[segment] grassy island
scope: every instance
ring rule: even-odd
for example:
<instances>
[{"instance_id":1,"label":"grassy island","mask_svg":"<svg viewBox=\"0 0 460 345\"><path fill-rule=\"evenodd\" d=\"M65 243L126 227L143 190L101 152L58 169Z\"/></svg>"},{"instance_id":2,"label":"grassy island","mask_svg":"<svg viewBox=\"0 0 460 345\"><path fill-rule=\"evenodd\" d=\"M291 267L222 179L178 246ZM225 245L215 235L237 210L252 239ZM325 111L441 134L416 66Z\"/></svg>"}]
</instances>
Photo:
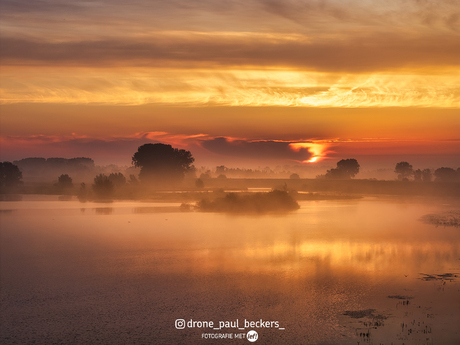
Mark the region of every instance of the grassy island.
<instances>
[{"instance_id":1,"label":"grassy island","mask_svg":"<svg viewBox=\"0 0 460 345\"><path fill-rule=\"evenodd\" d=\"M197 203L198 210L208 212L240 213L249 214L282 213L284 213L296 210L300 207L296 200L286 191L274 190L270 192L262 193L244 194L230 193L223 197L211 201L206 199L204 199Z\"/></svg>"}]
</instances>

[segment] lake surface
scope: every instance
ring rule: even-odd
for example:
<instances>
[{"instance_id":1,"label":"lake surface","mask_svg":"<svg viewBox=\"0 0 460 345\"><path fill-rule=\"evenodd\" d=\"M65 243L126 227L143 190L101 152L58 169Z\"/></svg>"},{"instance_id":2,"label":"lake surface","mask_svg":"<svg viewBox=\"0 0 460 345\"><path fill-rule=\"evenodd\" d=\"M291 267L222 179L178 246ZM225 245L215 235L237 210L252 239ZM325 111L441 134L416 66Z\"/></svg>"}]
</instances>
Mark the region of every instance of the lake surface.
<instances>
[{"instance_id":1,"label":"lake surface","mask_svg":"<svg viewBox=\"0 0 460 345\"><path fill-rule=\"evenodd\" d=\"M284 215L232 215L179 211L179 204L138 202L82 203L75 201L59 201L57 197L24 196L23 201L0 202L0 248L1 310L0 343L74 344L246 344L248 331L255 330L258 334L258 344L460 344L460 228L436 226L420 222L420 216L460 209L460 203L454 199L427 200L418 198L367 198L349 201L302 201L300 210ZM185 329L176 329L176 320L185 319ZM232 339L212 339L220 335L232 334ZM219 321L229 322L218 330ZM259 322L245 328L245 322ZM203 327L211 321L215 327Z\"/></svg>"}]
</instances>

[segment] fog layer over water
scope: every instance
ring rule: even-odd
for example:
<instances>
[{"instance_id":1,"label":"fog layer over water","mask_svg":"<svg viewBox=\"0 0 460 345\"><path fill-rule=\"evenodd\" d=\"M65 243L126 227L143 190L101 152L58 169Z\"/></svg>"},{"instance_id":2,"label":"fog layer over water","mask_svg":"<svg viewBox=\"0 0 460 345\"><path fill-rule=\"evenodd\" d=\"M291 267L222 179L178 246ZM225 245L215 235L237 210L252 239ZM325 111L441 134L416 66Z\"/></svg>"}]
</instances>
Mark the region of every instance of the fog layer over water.
<instances>
[{"instance_id":1,"label":"fog layer over water","mask_svg":"<svg viewBox=\"0 0 460 345\"><path fill-rule=\"evenodd\" d=\"M460 230L455 227L437 227L419 220L422 216L460 209L458 202L441 200L367 198L350 201L300 201L300 209L289 214L257 216L191 212L180 212L179 204L134 202L94 203L25 197L21 202L0 202L1 240L1 343L71 343L132 344L137 343L175 344L247 342L247 340L202 340L202 333L246 333L251 329L257 330L261 344L354 344L358 343L455 344L460 343L460 259ZM175 319L203 321L238 321L242 328L245 321L278 321L279 327L268 328L226 329L195 328L175 329Z\"/></svg>"}]
</instances>

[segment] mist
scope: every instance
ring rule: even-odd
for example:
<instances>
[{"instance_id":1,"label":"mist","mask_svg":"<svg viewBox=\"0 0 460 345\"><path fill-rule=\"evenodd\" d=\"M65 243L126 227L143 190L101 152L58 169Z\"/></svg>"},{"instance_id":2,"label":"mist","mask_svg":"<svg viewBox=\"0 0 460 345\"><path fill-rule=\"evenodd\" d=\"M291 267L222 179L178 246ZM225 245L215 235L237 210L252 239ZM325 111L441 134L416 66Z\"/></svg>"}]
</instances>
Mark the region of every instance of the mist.
<instances>
[{"instance_id":1,"label":"mist","mask_svg":"<svg viewBox=\"0 0 460 345\"><path fill-rule=\"evenodd\" d=\"M350 345L367 340L377 343L397 342L403 335L409 344L419 344L420 340L435 337L448 345L458 343L455 303L458 293L459 252L460 171L459 167L417 165L405 160L395 160L392 167L374 171L364 170L359 158L348 157L311 164L299 163L254 167L226 165L199 166L191 151L151 141L142 145L133 153L131 166L98 165L89 157L63 158L29 158L1 163L1 192L0 197L2 299L5 303L0 335L2 344L14 339L24 343L91 342L97 338L103 343L131 342L133 332L140 341L162 343L196 343L207 329L178 328L177 321L203 320L216 322L230 320L241 325L262 320L278 327L269 330L257 328L258 336L274 344L300 343L307 338L315 342ZM230 154L244 149L255 163L260 147L272 147L274 143L250 144L241 142L230 145L222 140L218 143ZM287 149L284 143L276 146L280 156ZM245 335L255 330L249 327L239 331ZM309 323L307 327L298 323L299 317ZM235 330L222 328L213 332L230 332ZM158 331L152 334L152 321Z\"/></svg>"}]
</instances>

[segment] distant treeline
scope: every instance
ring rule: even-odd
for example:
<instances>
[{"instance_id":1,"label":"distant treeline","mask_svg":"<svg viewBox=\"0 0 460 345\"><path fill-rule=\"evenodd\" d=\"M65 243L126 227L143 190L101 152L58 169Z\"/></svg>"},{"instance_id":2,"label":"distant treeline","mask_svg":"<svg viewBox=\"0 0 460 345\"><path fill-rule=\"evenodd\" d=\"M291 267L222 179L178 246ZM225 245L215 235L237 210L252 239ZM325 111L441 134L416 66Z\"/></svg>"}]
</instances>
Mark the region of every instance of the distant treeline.
<instances>
[{"instance_id":1,"label":"distant treeline","mask_svg":"<svg viewBox=\"0 0 460 345\"><path fill-rule=\"evenodd\" d=\"M85 180L94 177L95 164L92 158L80 157L67 159L65 158L47 158L35 157L33 158L29 158L13 161L14 165L18 166L23 175L23 179L28 182L53 182L62 174L68 174L74 177L74 179Z\"/></svg>"},{"instance_id":2,"label":"distant treeline","mask_svg":"<svg viewBox=\"0 0 460 345\"><path fill-rule=\"evenodd\" d=\"M268 167L260 170L226 168L222 165L216 167L214 172L204 167L198 169L192 164L195 160L190 151L174 148L170 145L158 143L148 143L139 147L132 157L132 166L123 168L113 165L103 167L97 166L91 158L84 157L70 158L26 158L12 162L3 162L1 166L0 178L2 193L22 193L78 195L81 200L136 198L148 198L149 193L164 190L202 191L256 188L258 187L309 192L323 192L360 194L425 195L447 195L460 196L460 168L443 167L436 169L413 169L412 165L405 161L397 163L394 170L396 181L359 180L360 165L356 159L349 158L338 161L335 168L331 168L315 179L304 179L300 173L287 173L283 179ZM236 178L239 174L248 179ZM272 176L277 178L266 178Z\"/></svg>"},{"instance_id":3,"label":"distant treeline","mask_svg":"<svg viewBox=\"0 0 460 345\"><path fill-rule=\"evenodd\" d=\"M295 190L300 192L317 193L330 193L348 195L399 195L454 196L460 197L460 182L446 182L436 181L428 182L391 180L393 181L369 179L364 180L358 179L339 180L325 179L228 179L224 180L215 178L205 181L205 188L212 190L220 189L229 190L244 190L248 188L280 189Z\"/></svg>"},{"instance_id":4,"label":"distant treeline","mask_svg":"<svg viewBox=\"0 0 460 345\"><path fill-rule=\"evenodd\" d=\"M23 169L43 169L55 167L69 167L81 169L84 168L91 168L95 166L93 159L85 157L79 157L67 159L65 158L47 158L35 157L33 158L27 158L19 160L13 161L13 165L14 164Z\"/></svg>"},{"instance_id":5,"label":"distant treeline","mask_svg":"<svg viewBox=\"0 0 460 345\"><path fill-rule=\"evenodd\" d=\"M97 166L93 159L87 157L65 158L50 158L34 157L13 161L13 164L18 167L22 174L22 178L25 183L55 183L60 175L66 174L72 177L73 181L84 182L88 183L92 181L97 174L104 173L108 174L121 172L127 175L133 174L137 175L139 170L134 167L120 167L116 165L102 166Z\"/></svg>"},{"instance_id":6,"label":"distant treeline","mask_svg":"<svg viewBox=\"0 0 460 345\"><path fill-rule=\"evenodd\" d=\"M448 167L443 167L436 169L433 171L430 169L416 169L415 171L410 163L403 161L396 164L394 171L397 175L398 180L403 181L408 181L412 180L416 182L431 182L434 176L436 182L460 182L460 168L455 169Z\"/></svg>"}]
</instances>

